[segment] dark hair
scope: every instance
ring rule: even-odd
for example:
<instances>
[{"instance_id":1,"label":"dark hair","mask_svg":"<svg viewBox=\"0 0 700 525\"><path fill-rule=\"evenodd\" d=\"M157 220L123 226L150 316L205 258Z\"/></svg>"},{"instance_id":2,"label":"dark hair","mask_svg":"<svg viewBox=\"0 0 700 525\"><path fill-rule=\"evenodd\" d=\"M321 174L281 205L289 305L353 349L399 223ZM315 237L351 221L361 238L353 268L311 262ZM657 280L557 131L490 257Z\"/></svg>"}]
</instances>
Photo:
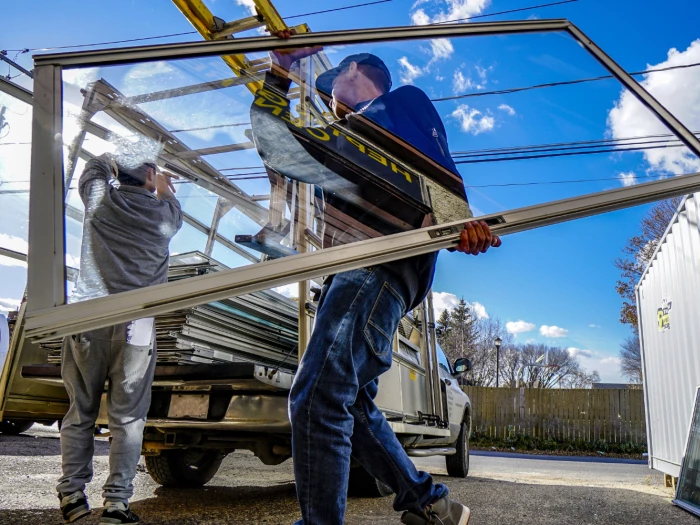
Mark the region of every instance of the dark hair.
<instances>
[{"instance_id":1,"label":"dark hair","mask_svg":"<svg viewBox=\"0 0 700 525\"><path fill-rule=\"evenodd\" d=\"M384 94L390 90L390 81L386 74L380 69L368 64L358 64L358 68L362 73L366 77L371 81L372 81L376 88Z\"/></svg>"},{"instance_id":2,"label":"dark hair","mask_svg":"<svg viewBox=\"0 0 700 525\"><path fill-rule=\"evenodd\" d=\"M131 175L125 170L120 169L118 174L117 179L121 185L133 186L137 187L141 187L145 186L145 178L148 167L156 171L156 165L153 163L145 163L132 170L128 170L132 173L137 173L144 176L144 180L143 181Z\"/></svg>"},{"instance_id":3,"label":"dark hair","mask_svg":"<svg viewBox=\"0 0 700 525\"><path fill-rule=\"evenodd\" d=\"M145 182L143 182L121 171L120 171L117 177L117 179L121 185L141 187L145 186Z\"/></svg>"}]
</instances>

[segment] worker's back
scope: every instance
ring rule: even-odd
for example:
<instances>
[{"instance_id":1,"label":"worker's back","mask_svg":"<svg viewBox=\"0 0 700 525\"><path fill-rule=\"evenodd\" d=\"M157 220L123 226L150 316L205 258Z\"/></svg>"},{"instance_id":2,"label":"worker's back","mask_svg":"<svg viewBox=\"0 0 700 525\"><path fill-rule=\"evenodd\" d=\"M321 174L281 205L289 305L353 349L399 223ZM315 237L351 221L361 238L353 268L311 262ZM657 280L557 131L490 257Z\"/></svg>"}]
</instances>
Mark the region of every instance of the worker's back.
<instances>
[{"instance_id":1,"label":"worker's back","mask_svg":"<svg viewBox=\"0 0 700 525\"><path fill-rule=\"evenodd\" d=\"M159 199L149 190L141 187L124 185L116 188L109 184L110 169L107 163L100 159L91 159L80 178L79 189L85 208L79 277L70 302L75 302L167 282L169 242L183 224L180 206L176 199Z\"/></svg>"}]
</instances>

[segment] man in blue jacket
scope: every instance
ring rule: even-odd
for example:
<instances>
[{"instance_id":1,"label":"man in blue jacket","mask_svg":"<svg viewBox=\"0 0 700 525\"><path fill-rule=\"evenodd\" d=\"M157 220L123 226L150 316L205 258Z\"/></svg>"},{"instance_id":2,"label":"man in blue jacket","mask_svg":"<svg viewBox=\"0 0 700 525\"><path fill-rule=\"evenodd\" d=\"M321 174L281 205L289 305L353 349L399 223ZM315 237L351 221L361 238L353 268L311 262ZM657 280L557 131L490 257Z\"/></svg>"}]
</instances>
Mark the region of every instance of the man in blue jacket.
<instances>
[{"instance_id":1,"label":"man in blue jacket","mask_svg":"<svg viewBox=\"0 0 700 525\"><path fill-rule=\"evenodd\" d=\"M292 426L292 446L298 499L303 519L296 525L341 525L344 521L351 456L376 478L388 485L395 492L394 509L404 512L400 521L407 524L466 525L471 517L467 507L448 498L448 487L434 483L430 475L416 469L374 401L378 386L378 377L391 368L393 336L402 317L422 302L432 285L437 255L432 253L386 264L337 274L326 280L319 300L314 331L291 388L289 409ZM445 129L437 112L426 95L418 88L406 86L391 91L391 76L384 62L374 55L364 53L346 57L339 66L319 75L316 88L330 98L330 106L339 118L344 119L360 114L395 135L436 162L461 181L447 144ZM317 52L318 48L274 52L272 71L266 78L265 87L285 96L289 88L288 71L296 60ZM491 233L485 221L466 223L456 250L468 254L477 255L501 244L500 239ZM307 169L309 181L324 167L320 165ZM260 153L268 168L275 169L271 157ZM261 150L263 137L256 137L256 146ZM290 38L290 31L277 34L282 38ZM466 202L463 185L459 184L461 192ZM289 162L301 162L288 156ZM314 164L310 158L302 162Z\"/></svg>"}]
</instances>

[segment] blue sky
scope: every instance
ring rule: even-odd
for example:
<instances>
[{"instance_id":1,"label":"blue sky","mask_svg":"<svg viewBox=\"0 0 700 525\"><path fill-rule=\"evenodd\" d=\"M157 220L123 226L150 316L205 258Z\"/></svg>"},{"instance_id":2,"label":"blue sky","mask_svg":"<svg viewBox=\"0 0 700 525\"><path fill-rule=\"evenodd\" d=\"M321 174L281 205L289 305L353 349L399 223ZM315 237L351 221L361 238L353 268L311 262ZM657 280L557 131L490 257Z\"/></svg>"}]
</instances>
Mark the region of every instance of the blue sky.
<instances>
[{"instance_id":1,"label":"blue sky","mask_svg":"<svg viewBox=\"0 0 700 525\"><path fill-rule=\"evenodd\" d=\"M612 264L629 237L634 235L647 206L506 237L502 248L476 258L442 253L434 287L441 305L449 305L458 296L481 306L487 315L509 322L517 341L537 341L575 349L586 368L598 370L605 381L620 380L616 359L619 346L630 330L618 323L620 301L613 288L618 275ZM646 112L622 95L620 86L612 80L598 83L436 103L447 129L452 151L647 135L663 131ZM602 75L606 72L569 38L561 35L519 35L473 39L451 39L448 43L412 42L325 50L335 63L347 53L368 49L382 56L391 70L395 85L412 82L433 98ZM622 186L631 174L653 178L697 170L697 159L684 157L681 149L653 152L598 155L460 166L474 211L486 213ZM700 33L695 22L700 16L700 5L674 0L662 4L634 1L581 0L575 3L484 19L499 20L531 17L571 19L629 72L653 66L700 62ZM191 31L189 23L169 1L92 2L89 9L72 1L27 1L3 7L4 22L0 48L10 50L83 44ZM395 0L373 6L295 19L289 23L307 22L314 31L411 24L502 11L544 2L517 0ZM700 76L698 68L648 76L648 87L692 129L700 131L700 95L696 94ZM26 197L0 194L0 245L12 247L12 239L26 238ZM0 265L0 302L19 298L24 287L24 267ZM353 0L324 2L279 0L276 5L282 17L352 4ZM217 16L231 21L249 14L244 0L211 0L206 3ZM135 72L114 68L101 74L127 93L155 85L133 82ZM188 145L201 148L236 138L232 135L188 135ZM496 184L596 178L620 179L601 182L500 187ZM202 241L186 231L177 241L182 251ZM206 196L195 196L189 187L178 193L202 209ZM239 229L246 219L232 213L224 228ZM182 67L190 81L201 82L194 67ZM196 40L197 34L145 43ZM32 66L29 54L20 54L16 59L26 67ZM224 109L234 117L243 111L232 103ZM244 188L252 193L265 191L252 181ZM219 59L209 59L207 68L222 68ZM12 119L20 119L23 108L15 105ZM11 137L21 141L19 124ZM216 166L221 167L231 160L223 157ZM14 80L30 85L21 77Z\"/></svg>"}]
</instances>

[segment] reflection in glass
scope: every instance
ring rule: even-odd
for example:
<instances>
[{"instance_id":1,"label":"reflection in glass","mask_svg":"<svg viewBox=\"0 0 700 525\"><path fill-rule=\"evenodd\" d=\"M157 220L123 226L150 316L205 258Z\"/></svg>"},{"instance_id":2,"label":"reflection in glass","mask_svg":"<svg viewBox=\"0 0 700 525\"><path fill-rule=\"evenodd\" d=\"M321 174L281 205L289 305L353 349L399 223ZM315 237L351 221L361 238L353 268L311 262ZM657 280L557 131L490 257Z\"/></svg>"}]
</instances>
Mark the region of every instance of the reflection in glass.
<instances>
[{"instance_id":1,"label":"reflection in glass","mask_svg":"<svg viewBox=\"0 0 700 525\"><path fill-rule=\"evenodd\" d=\"M694 513L700 515L700 390L697 391L696 398L689 433L685 455L682 462L682 468L680 473L676 495L676 500L690 506Z\"/></svg>"}]
</instances>

